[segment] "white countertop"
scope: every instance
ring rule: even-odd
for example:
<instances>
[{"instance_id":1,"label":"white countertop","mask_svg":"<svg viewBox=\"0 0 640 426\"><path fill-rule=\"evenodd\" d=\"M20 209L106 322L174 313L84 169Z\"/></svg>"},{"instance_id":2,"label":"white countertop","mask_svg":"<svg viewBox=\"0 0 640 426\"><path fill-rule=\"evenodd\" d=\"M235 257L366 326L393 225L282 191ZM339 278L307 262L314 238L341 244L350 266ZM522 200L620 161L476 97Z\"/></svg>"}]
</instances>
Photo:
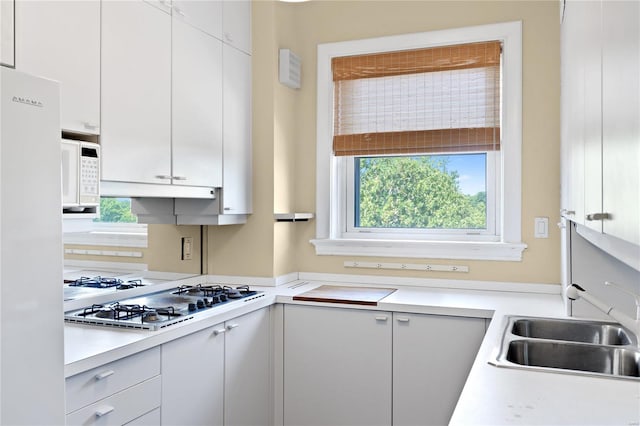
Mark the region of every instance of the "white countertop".
<instances>
[{"instance_id":1,"label":"white countertop","mask_svg":"<svg viewBox=\"0 0 640 426\"><path fill-rule=\"evenodd\" d=\"M379 302L378 307L294 301L292 297L324 283L295 281L279 287L253 287L266 293L262 298L245 304L236 302L226 304L216 309L199 313L197 319L156 331L135 331L70 324L65 325L65 372L67 377L211 326L274 303L293 303L431 314L493 318L486 334L451 421L452 425L473 424L499 425L504 424L528 425L535 424L595 424L640 425L640 382L634 381L500 368L487 363L502 336L502 322L505 315L518 315L564 317L564 306L559 294L550 294L450 289L419 287L402 287ZM194 277L179 282L185 284L207 282L203 277ZM163 284L153 286L159 289Z\"/></svg>"}]
</instances>

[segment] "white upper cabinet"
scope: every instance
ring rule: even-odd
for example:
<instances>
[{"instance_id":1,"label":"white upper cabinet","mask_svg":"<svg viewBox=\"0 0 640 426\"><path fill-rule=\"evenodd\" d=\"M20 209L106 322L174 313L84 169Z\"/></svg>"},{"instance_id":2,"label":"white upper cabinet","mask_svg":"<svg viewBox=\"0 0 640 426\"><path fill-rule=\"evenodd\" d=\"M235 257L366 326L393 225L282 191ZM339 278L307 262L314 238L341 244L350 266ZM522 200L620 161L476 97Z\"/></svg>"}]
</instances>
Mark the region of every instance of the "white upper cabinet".
<instances>
[{"instance_id":1,"label":"white upper cabinet","mask_svg":"<svg viewBox=\"0 0 640 426\"><path fill-rule=\"evenodd\" d=\"M597 231L640 246L640 174L638 165L640 161L640 34L638 23L640 16L640 2L606 1L601 2L567 1L562 29L562 186L562 208L569 219Z\"/></svg>"},{"instance_id":2,"label":"white upper cabinet","mask_svg":"<svg viewBox=\"0 0 640 426\"><path fill-rule=\"evenodd\" d=\"M70 131L91 134L100 134L100 1L96 0L80 1L19 1L15 3L16 29L16 68L28 73L59 81L61 96L61 129Z\"/></svg>"},{"instance_id":3,"label":"white upper cabinet","mask_svg":"<svg viewBox=\"0 0 640 426\"><path fill-rule=\"evenodd\" d=\"M251 114L251 56L225 44L223 48L224 86L223 92L224 106L223 120L224 138L224 157L222 207L222 212L226 214L244 214L252 212L252 171Z\"/></svg>"},{"instance_id":4,"label":"white upper cabinet","mask_svg":"<svg viewBox=\"0 0 640 426\"><path fill-rule=\"evenodd\" d=\"M603 198L602 211L610 214L610 218L603 221L603 232L640 246L640 23L640 1L603 1L602 6L603 31L602 74L602 103L603 107L602 136Z\"/></svg>"},{"instance_id":5,"label":"white upper cabinet","mask_svg":"<svg viewBox=\"0 0 640 426\"><path fill-rule=\"evenodd\" d=\"M170 184L171 177L171 16L161 10L141 1L104 1L102 5L102 89L101 93L102 107L102 180Z\"/></svg>"},{"instance_id":6,"label":"white upper cabinet","mask_svg":"<svg viewBox=\"0 0 640 426\"><path fill-rule=\"evenodd\" d=\"M174 184L182 185L222 187L222 42L198 29L191 26L174 16L172 32L172 151L173 165L172 175Z\"/></svg>"},{"instance_id":7,"label":"white upper cabinet","mask_svg":"<svg viewBox=\"0 0 640 426\"><path fill-rule=\"evenodd\" d=\"M251 55L251 1L247 0L225 0L223 3L223 41L228 44L237 48Z\"/></svg>"},{"instance_id":8,"label":"white upper cabinet","mask_svg":"<svg viewBox=\"0 0 640 426\"><path fill-rule=\"evenodd\" d=\"M194 27L222 41L223 33L223 20L222 1L183 0L173 0L172 4L173 8L173 16L182 20Z\"/></svg>"}]
</instances>

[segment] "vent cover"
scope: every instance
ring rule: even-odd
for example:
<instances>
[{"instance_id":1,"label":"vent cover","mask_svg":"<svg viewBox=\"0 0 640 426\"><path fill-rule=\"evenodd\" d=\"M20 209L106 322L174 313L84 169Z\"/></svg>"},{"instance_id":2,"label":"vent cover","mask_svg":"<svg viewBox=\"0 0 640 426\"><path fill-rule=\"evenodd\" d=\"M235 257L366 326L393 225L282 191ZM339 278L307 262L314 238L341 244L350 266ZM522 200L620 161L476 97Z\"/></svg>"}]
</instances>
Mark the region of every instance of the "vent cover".
<instances>
[{"instance_id":1,"label":"vent cover","mask_svg":"<svg viewBox=\"0 0 640 426\"><path fill-rule=\"evenodd\" d=\"M301 86L301 62L300 58L288 49L279 49L279 82L293 89L299 89Z\"/></svg>"}]
</instances>

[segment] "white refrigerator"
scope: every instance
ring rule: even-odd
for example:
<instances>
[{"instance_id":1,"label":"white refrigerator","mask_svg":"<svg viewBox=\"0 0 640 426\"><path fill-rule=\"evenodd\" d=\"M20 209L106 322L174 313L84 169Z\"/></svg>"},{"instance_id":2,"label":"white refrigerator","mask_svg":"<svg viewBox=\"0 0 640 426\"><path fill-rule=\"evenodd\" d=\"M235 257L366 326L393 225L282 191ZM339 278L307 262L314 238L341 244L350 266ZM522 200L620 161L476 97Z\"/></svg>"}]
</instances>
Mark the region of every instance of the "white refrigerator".
<instances>
[{"instance_id":1,"label":"white refrigerator","mask_svg":"<svg viewBox=\"0 0 640 426\"><path fill-rule=\"evenodd\" d=\"M59 87L57 82L34 77L5 67L0 67L0 295L0 425L64 425L64 342L62 269L63 261L61 204L61 160L59 114Z\"/></svg>"}]
</instances>

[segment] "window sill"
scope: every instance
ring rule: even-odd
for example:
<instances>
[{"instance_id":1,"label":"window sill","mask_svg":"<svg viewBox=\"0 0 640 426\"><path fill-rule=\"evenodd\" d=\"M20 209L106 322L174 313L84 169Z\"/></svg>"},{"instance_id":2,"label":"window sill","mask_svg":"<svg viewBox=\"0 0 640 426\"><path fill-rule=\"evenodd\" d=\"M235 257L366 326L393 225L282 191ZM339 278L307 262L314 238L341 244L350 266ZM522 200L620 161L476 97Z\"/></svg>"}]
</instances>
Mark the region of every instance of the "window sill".
<instances>
[{"instance_id":1,"label":"window sill","mask_svg":"<svg viewBox=\"0 0 640 426\"><path fill-rule=\"evenodd\" d=\"M522 261L522 253L528 246L523 243L488 242L417 241L365 240L345 239L316 239L309 241L315 246L317 255L360 256L393 257L420 258L477 260L506 261Z\"/></svg>"}]
</instances>

